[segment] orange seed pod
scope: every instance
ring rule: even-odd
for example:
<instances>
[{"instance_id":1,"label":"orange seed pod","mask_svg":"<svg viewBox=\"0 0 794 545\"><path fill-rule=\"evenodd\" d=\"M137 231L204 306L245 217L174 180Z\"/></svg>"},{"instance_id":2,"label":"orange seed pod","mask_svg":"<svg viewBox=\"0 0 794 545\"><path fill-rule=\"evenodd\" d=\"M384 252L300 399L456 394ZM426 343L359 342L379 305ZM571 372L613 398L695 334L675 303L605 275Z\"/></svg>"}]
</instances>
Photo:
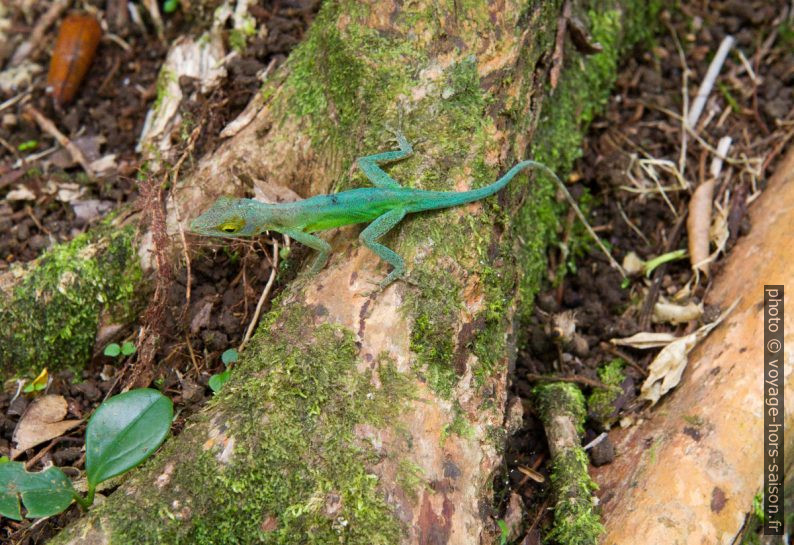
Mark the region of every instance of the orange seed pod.
<instances>
[{"instance_id":1,"label":"orange seed pod","mask_svg":"<svg viewBox=\"0 0 794 545\"><path fill-rule=\"evenodd\" d=\"M52 94L54 102L59 105L64 105L71 101L90 66L102 35L101 27L93 15L78 13L67 15L60 27L50 65L47 80L47 90Z\"/></svg>"}]
</instances>

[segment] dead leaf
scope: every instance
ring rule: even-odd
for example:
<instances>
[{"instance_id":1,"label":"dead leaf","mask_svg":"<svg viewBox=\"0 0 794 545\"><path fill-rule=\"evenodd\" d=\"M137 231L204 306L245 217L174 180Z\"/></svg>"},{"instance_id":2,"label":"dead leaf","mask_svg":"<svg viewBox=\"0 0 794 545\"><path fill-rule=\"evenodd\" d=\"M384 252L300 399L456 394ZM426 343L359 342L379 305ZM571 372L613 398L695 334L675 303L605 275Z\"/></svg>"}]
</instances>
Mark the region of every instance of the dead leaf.
<instances>
[{"instance_id":1,"label":"dead leaf","mask_svg":"<svg viewBox=\"0 0 794 545\"><path fill-rule=\"evenodd\" d=\"M213 296L207 296L204 300L199 303L200 307L191 321L190 328L191 333L196 334L200 329L208 326L213 306Z\"/></svg>"},{"instance_id":2,"label":"dead leaf","mask_svg":"<svg viewBox=\"0 0 794 545\"><path fill-rule=\"evenodd\" d=\"M112 208L114 204L112 201L108 201L95 199L88 199L86 200L77 200L70 203L72 206L76 217L86 222L93 220L105 214Z\"/></svg>"},{"instance_id":3,"label":"dead leaf","mask_svg":"<svg viewBox=\"0 0 794 545\"><path fill-rule=\"evenodd\" d=\"M662 347L667 345L677 339L673 334L667 333L641 332L630 337L619 339L615 338L610 340L611 343L620 346L626 346L639 349L646 349Z\"/></svg>"},{"instance_id":4,"label":"dead leaf","mask_svg":"<svg viewBox=\"0 0 794 545\"><path fill-rule=\"evenodd\" d=\"M724 252L730 235L728 223L728 214L730 209L730 205L722 206L718 204L715 206L716 210L713 214L712 222L709 231L709 237L711 242L716 248L710 257L711 261L715 260L719 253Z\"/></svg>"},{"instance_id":5,"label":"dead leaf","mask_svg":"<svg viewBox=\"0 0 794 545\"><path fill-rule=\"evenodd\" d=\"M642 386L639 398L650 401L653 406L666 393L676 386L679 382L688 362L688 353L718 325L733 309L738 304L738 300L713 322L702 327L690 334L679 338L664 347L648 367L648 376Z\"/></svg>"},{"instance_id":6,"label":"dead leaf","mask_svg":"<svg viewBox=\"0 0 794 545\"><path fill-rule=\"evenodd\" d=\"M699 270L708 275L709 253L709 230L711 223L713 193L715 185L715 180L711 179L699 185L692 196L689 205L689 214L687 220L687 230L689 245L690 262L693 270Z\"/></svg>"},{"instance_id":7,"label":"dead leaf","mask_svg":"<svg viewBox=\"0 0 794 545\"><path fill-rule=\"evenodd\" d=\"M59 395L46 395L35 400L30 404L18 423L13 435L15 446L10 452L12 460L26 450L49 440L60 436L70 429L78 425L81 420L63 420L67 413L67 403L64 397Z\"/></svg>"},{"instance_id":8,"label":"dead leaf","mask_svg":"<svg viewBox=\"0 0 794 545\"><path fill-rule=\"evenodd\" d=\"M58 184L56 194L58 200L65 203L70 203L81 199L82 196L87 192L87 188L76 183L67 182Z\"/></svg>"},{"instance_id":9,"label":"dead leaf","mask_svg":"<svg viewBox=\"0 0 794 545\"><path fill-rule=\"evenodd\" d=\"M698 304L691 302L685 305L680 305L661 300L656 303L653 312L652 321L656 323L666 323L677 324L699 319L703 313L703 308L702 303Z\"/></svg>"},{"instance_id":10,"label":"dead leaf","mask_svg":"<svg viewBox=\"0 0 794 545\"><path fill-rule=\"evenodd\" d=\"M626 254L623 260L622 265L627 274L631 275L640 274L642 271L645 263L635 252L631 251Z\"/></svg>"},{"instance_id":11,"label":"dead leaf","mask_svg":"<svg viewBox=\"0 0 794 545\"><path fill-rule=\"evenodd\" d=\"M31 190L24 186L19 186L11 190L6 194L5 199L7 201L32 201L36 199L35 194Z\"/></svg>"},{"instance_id":12,"label":"dead leaf","mask_svg":"<svg viewBox=\"0 0 794 545\"><path fill-rule=\"evenodd\" d=\"M291 189L289 187L280 185L263 183L257 183L255 180L254 185L254 199L269 203L293 202L301 199L301 197Z\"/></svg>"}]
</instances>

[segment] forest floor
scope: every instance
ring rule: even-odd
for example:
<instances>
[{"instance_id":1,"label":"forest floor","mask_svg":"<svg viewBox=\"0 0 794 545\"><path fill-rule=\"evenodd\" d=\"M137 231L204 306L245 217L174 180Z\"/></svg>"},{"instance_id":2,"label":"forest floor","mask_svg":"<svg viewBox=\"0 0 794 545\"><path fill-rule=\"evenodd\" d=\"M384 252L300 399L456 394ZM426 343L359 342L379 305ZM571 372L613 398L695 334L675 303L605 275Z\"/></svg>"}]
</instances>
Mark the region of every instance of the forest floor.
<instances>
[{"instance_id":1,"label":"forest floor","mask_svg":"<svg viewBox=\"0 0 794 545\"><path fill-rule=\"evenodd\" d=\"M683 335L714 319L721 309L702 308L702 302L726 252L747 229L746 212L794 135L794 16L785 2L733 1L683 4L677 12L664 12L655 43L643 45L625 59L606 111L592 123L582 154L568 180L570 190L588 212L591 224L626 269L690 246L690 238L706 237L715 256L707 274L695 275L688 256L679 256L654 268L646 278L640 269L628 284L588 239L572 212L559 223L559 245L549 249L548 287L540 294L512 375L505 470L495 478L495 518L505 520L512 542L522 545L541 544L541 530L549 523L548 456L543 428L529 401L532 387L548 373L579 384L587 395L615 378L603 370L610 361L622 369L607 411L592 404L585 443L645 408L638 395L655 351L616 347L608 341L643 331L663 331ZM105 37L73 103L57 108L46 91L45 75L61 13L10 79L11 56L52 4L38 0L5 8L11 38L0 45L0 273L15 263L31 261L55 243L66 242L121 206L143 206L136 177L142 162L136 146L149 107L156 96L158 72L169 46L190 24L179 12L165 16L160 39L150 19L142 24L110 18L107 12L98 12L115 37ZM190 305L185 307L187 275L184 267L175 267L160 309L141 318L163 338L149 370L150 383L173 399L178 414L173 433L178 433L186 417L212 397L210 379L224 370L221 353L240 344L271 272L267 244L256 242L211 245L192 261ZM251 10L263 30L230 62L226 81L206 97L192 88L192 81L179 81L186 93L180 111L204 122L193 144L192 161L215 148L220 130L236 117L259 88L262 70L279 65L302 38L319 4L314 0L265 2ZM100 402L141 378L132 371L137 355L110 357L103 354L108 342L140 341L138 328L109 332L96 346L94 357L80 377L69 371L52 373L45 393L65 397L69 418L84 419ZM83 424L25 451L17 458L35 471L52 462L75 475L84 467ZM63 514L41 521L0 521L0 542L17 545L42 543L81 513L75 505ZM33 396L20 393L21 382L8 381L0 394L0 456L9 455L15 430ZM683 130L682 113L688 110L725 35L736 39L693 131ZM688 229L686 218L702 209L689 206L695 188L715 177L714 210L699 233ZM92 179L35 119L32 111L54 122L99 173ZM614 455L608 436L588 451L594 464L607 464ZM692 312L678 323L658 314L659 300ZM731 137L727 158L716 175L711 169L718 141ZM291 274L280 271L272 297Z\"/></svg>"}]
</instances>

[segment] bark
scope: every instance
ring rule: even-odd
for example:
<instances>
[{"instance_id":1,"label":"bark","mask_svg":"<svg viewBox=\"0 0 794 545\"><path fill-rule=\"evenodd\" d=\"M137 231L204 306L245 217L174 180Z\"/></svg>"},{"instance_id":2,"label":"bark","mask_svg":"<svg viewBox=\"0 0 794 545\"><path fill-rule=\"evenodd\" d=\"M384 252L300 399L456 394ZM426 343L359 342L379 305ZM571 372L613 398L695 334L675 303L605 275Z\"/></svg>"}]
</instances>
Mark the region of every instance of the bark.
<instances>
[{"instance_id":1,"label":"bark","mask_svg":"<svg viewBox=\"0 0 794 545\"><path fill-rule=\"evenodd\" d=\"M388 271L370 252L355 243L357 228L342 229L327 237L336 249L328 267L314 278L300 277L274 305L221 394L150 462L104 502L54 539L54 543L269 543L430 544L495 542L498 531L491 520L492 481L501 461L506 380L514 349L514 321L527 311L545 268L545 247L555 231L554 186L539 177L520 176L496 199L406 219L386 242L406 258L412 283L398 282L379 295L364 295ZM192 218L220 195L285 186L305 196L362 185L367 182L353 167L355 158L387 148L386 126L400 126L416 147L416 157L390 168L394 178L414 187L461 190L491 182L515 162L529 156L563 172L577 155L581 132L608 94L621 49L643 36L653 15L643 3L575 5L572 12L586 19L605 52L585 58L566 45L564 66L552 99L546 84L557 28L559 4L390 2L326 4L305 39L263 91L266 104L251 125L219 148L178 185L169 204L172 227L179 218Z\"/></svg>"},{"instance_id":2,"label":"bark","mask_svg":"<svg viewBox=\"0 0 794 545\"><path fill-rule=\"evenodd\" d=\"M753 496L763 491L764 465L764 387L763 378L764 346L764 284L791 286L794 281L790 236L794 229L794 151L792 147L756 203L750 208L751 232L737 242L709 293L707 303L726 309L738 299L737 307L690 355L688 368L680 384L652 412L649 419L626 430L615 430L611 435L619 456L612 464L594 469L594 477L601 488L599 492L606 529L605 544L635 543L637 534L647 543L734 544L753 505ZM783 365L781 379L785 383L786 411L783 417L786 430L794 424L794 409L789 401L792 393L791 365ZM792 436L785 438L786 468L780 468L783 475L791 473ZM794 344L794 328L785 327L784 347ZM784 301L792 301L789 290Z\"/></svg>"}]
</instances>

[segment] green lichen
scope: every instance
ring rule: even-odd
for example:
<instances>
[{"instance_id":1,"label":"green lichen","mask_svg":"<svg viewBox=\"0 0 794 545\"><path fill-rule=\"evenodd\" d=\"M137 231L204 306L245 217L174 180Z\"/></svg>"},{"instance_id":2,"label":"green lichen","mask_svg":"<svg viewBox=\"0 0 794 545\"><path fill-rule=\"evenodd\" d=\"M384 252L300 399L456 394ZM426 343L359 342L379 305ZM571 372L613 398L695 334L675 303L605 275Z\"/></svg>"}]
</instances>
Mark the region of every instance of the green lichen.
<instances>
[{"instance_id":1,"label":"green lichen","mask_svg":"<svg viewBox=\"0 0 794 545\"><path fill-rule=\"evenodd\" d=\"M578 447L569 450L554 460L551 475L551 487L558 499L554 508L554 527L545 537L545 541L562 545L597 545L604 528L597 513L593 493L598 487L588 474L588 459L583 449Z\"/></svg>"},{"instance_id":2,"label":"green lichen","mask_svg":"<svg viewBox=\"0 0 794 545\"><path fill-rule=\"evenodd\" d=\"M154 499L117 495L96 510L97 517L110 517L119 543L186 543L198 545L239 543L389 545L400 541L403 530L380 490L378 478L368 469L379 457L374 447L354 433L357 425L384 426L393 422L413 395L413 380L401 374L387 358L380 358L376 372L357 372L357 350L353 334L336 325L314 326L311 308L280 306L265 319L265 334L257 335L236 369L232 379L213 402L216 413L235 415L225 433L236 441L228 466L216 461L223 444L207 449L198 433L189 444L168 444L158 461L194 455L194 459L174 469L173 482ZM405 485L417 491L422 475L403 465ZM201 513L190 521L180 521L185 512ZM202 491L186 498L184 490Z\"/></svg>"},{"instance_id":3,"label":"green lichen","mask_svg":"<svg viewBox=\"0 0 794 545\"><path fill-rule=\"evenodd\" d=\"M133 228L117 229L101 228L91 234L81 234L68 243L57 246L45 253L26 275L24 280L0 300L0 363L3 373L20 375L38 372L43 366L53 370L68 368L81 368L90 358L101 313L105 312L123 323L133 317L141 301L140 286L142 273L132 240Z\"/></svg>"},{"instance_id":4,"label":"green lichen","mask_svg":"<svg viewBox=\"0 0 794 545\"><path fill-rule=\"evenodd\" d=\"M606 388L595 388L588 398L587 404L588 408L588 412L592 418L601 424L605 429L609 429L615 421L617 417L617 413L614 402L622 392L621 384L625 378L623 371L625 363L621 358L616 358L599 368L598 373L599 378Z\"/></svg>"}]
</instances>

